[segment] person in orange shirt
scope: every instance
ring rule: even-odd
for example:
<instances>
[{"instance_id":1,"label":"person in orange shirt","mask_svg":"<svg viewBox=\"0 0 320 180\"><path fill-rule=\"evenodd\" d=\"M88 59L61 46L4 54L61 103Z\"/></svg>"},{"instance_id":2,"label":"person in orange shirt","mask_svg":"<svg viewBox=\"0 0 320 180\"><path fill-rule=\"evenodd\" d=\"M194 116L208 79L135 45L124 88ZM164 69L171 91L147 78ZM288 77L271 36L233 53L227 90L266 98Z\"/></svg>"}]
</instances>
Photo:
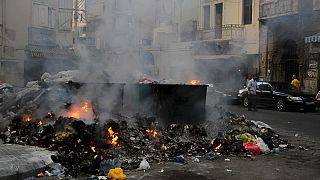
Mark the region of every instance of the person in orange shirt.
<instances>
[{"instance_id":1,"label":"person in orange shirt","mask_svg":"<svg viewBox=\"0 0 320 180\"><path fill-rule=\"evenodd\" d=\"M300 82L295 74L294 76L293 74L292 78L291 85L294 90L299 90L300 88Z\"/></svg>"}]
</instances>

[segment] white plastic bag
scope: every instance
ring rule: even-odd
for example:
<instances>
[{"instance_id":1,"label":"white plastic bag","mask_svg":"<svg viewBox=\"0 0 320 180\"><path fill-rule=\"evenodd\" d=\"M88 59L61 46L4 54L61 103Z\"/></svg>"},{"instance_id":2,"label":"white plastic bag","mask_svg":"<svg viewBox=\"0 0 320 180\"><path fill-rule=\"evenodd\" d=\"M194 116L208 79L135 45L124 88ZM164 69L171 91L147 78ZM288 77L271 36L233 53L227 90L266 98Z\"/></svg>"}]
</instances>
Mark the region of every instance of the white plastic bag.
<instances>
[{"instance_id":1,"label":"white plastic bag","mask_svg":"<svg viewBox=\"0 0 320 180\"><path fill-rule=\"evenodd\" d=\"M257 144L260 149L262 153L266 154L270 153L270 150L267 145L263 140L261 137L257 137L256 135L257 143Z\"/></svg>"},{"instance_id":2,"label":"white plastic bag","mask_svg":"<svg viewBox=\"0 0 320 180\"><path fill-rule=\"evenodd\" d=\"M149 164L146 160L144 157L139 166L139 170L146 170L150 169L150 165Z\"/></svg>"}]
</instances>

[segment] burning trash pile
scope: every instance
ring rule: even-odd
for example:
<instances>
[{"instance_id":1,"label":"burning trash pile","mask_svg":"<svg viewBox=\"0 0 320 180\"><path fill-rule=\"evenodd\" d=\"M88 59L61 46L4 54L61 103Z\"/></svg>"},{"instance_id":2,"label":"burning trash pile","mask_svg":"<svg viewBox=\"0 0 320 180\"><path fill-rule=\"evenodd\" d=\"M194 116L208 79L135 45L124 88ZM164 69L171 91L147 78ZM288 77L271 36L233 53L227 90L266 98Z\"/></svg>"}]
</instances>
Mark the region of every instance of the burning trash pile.
<instances>
[{"instance_id":1,"label":"burning trash pile","mask_svg":"<svg viewBox=\"0 0 320 180\"><path fill-rule=\"evenodd\" d=\"M158 125L155 118L136 115L132 119L137 123L131 127L128 124L129 118L119 115L115 118L102 122L98 118L92 123L87 124L81 113L73 115L66 113L59 114L59 117L50 112L41 118L35 118L31 115L15 116L12 120L10 124L1 135L2 140L6 143L12 143L44 147L57 152L56 155L52 155L52 161L56 163L54 167L49 167L42 175L46 175L50 176L54 175L80 177L87 177L91 175L95 177L102 176L112 179L125 179L126 177L122 169L127 170L139 169L146 170L150 168L150 163L156 163L170 161L182 163L188 163L188 161L199 162L201 158L209 160L213 160L225 155L249 156L262 154L277 153L282 149L293 147L285 140L281 139L279 135L269 126L262 122L249 120L243 116L239 116L216 108L220 113L220 117L216 120L225 123L224 130L217 133L212 137L209 132L213 127L212 122L197 126L193 125L173 124L164 128ZM84 103L82 107L93 108L91 103Z\"/></svg>"}]
</instances>

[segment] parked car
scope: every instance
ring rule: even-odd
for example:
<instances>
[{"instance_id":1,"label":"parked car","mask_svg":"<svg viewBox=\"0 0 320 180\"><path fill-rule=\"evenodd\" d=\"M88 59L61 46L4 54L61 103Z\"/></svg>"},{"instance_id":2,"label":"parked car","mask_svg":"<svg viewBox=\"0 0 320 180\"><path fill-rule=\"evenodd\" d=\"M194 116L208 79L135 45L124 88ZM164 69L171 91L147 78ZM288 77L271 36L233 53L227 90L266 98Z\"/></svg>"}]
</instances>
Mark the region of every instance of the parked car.
<instances>
[{"instance_id":1,"label":"parked car","mask_svg":"<svg viewBox=\"0 0 320 180\"><path fill-rule=\"evenodd\" d=\"M272 107L279 111L284 111L289 109L302 110L307 110L314 111L316 107L314 95L308 94L303 93L292 90L290 84L285 82L257 82L257 94L256 98L257 102L257 105ZM247 88L239 90L238 97L244 107L248 107L248 92Z\"/></svg>"},{"instance_id":2,"label":"parked car","mask_svg":"<svg viewBox=\"0 0 320 180\"><path fill-rule=\"evenodd\" d=\"M316 96L315 99L315 100L317 107L320 107L320 91L319 91Z\"/></svg>"}]
</instances>

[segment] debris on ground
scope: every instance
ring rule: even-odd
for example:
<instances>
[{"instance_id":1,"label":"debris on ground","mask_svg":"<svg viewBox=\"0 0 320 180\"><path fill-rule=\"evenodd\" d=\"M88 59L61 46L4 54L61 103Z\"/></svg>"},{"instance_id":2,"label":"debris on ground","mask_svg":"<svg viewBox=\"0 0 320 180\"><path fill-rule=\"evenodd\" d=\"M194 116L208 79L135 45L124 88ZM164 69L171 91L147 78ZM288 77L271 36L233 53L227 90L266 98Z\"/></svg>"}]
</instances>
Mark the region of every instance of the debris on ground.
<instances>
[{"instance_id":1,"label":"debris on ground","mask_svg":"<svg viewBox=\"0 0 320 180\"><path fill-rule=\"evenodd\" d=\"M46 168L43 172L39 172L36 176L40 177L44 175L48 176L69 177L93 177L101 179L108 178L126 179L125 170L133 170L137 169L146 170L150 169L150 164L170 161L185 164L189 161L199 163L201 158L212 161L224 156L254 157L260 154L279 154L282 150L294 148L268 125L260 121L253 121L246 118L226 111L219 107L211 107L210 111L218 111L216 118L198 125L184 124L171 124L167 126L161 126L156 117L138 114L133 117L118 114L107 119L99 117L95 104L89 101L72 102L70 96L60 94L72 94L72 88L67 92L65 86L73 87L78 85L71 82L64 84L59 83L71 78L72 72L65 72L57 75L44 74L41 81L28 83L26 87L16 91L4 91L1 97L7 100L2 102L1 110L6 109L2 117L9 123L1 133L0 137L4 143L10 143L43 147L56 152L51 158L54 163ZM55 104L57 108L49 112L39 111L40 105L44 101L48 104ZM310 150L301 145L300 150ZM64 111L55 111L62 108Z\"/></svg>"}]
</instances>

